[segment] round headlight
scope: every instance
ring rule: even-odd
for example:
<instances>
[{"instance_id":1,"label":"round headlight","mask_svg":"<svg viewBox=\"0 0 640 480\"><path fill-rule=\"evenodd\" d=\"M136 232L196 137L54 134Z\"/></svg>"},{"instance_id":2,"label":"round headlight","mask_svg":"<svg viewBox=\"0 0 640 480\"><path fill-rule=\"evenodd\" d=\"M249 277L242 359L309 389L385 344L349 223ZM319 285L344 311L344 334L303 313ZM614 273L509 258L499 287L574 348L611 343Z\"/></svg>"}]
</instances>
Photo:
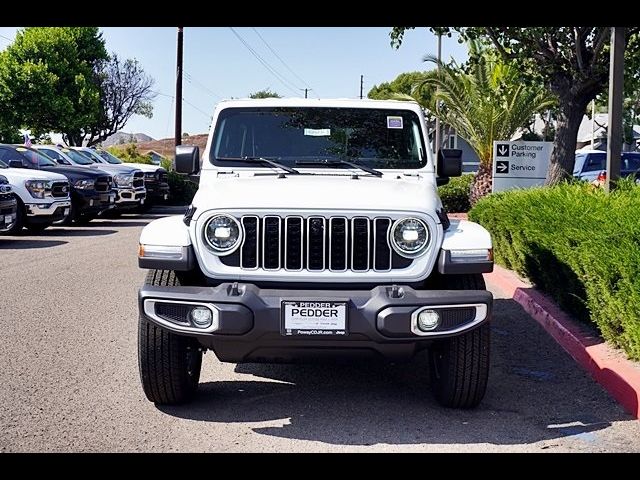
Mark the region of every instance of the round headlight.
<instances>
[{"instance_id":1,"label":"round headlight","mask_svg":"<svg viewBox=\"0 0 640 480\"><path fill-rule=\"evenodd\" d=\"M429 242L429 231L425 222L417 218L405 218L396 221L390 231L390 243L393 249L400 255L407 258L415 258L425 252Z\"/></svg>"},{"instance_id":2,"label":"round headlight","mask_svg":"<svg viewBox=\"0 0 640 480\"><path fill-rule=\"evenodd\" d=\"M228 215L216 215L209 220L205 226L204 231L204 238L211 249L218 253L230 254L238 248L241 242L242 230L238 221L234 218Z\"/></svg>"}]
</instances>

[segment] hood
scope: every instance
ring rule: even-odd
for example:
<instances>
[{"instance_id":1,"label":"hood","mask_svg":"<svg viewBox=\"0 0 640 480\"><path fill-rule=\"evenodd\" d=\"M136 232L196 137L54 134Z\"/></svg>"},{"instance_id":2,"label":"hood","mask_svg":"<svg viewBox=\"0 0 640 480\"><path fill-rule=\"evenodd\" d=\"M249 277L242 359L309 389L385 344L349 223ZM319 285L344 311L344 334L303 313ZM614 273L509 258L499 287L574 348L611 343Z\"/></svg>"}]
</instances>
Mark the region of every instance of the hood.
<instances>
[{"instance_id":1,"label":"hood","mask_svg":"<svg viewBox=\"0 0 640 480\"><path fill-rule=\"evenodd\" d=\"M49 172L58 173L62 174L73 180L84 179L94 179L108 174L97 169L92 169L79 167L69 166L56 166L54 167L41 167L41 169Z\"/></svg>"},{"instance_id":2,"label":"hood","mask_svg":"<svg viewBox=\"0 0 640 480\"><path fill-rule=\"evenodd\" d=\"M138 169L144 172L155 172L159 170L166 170L156 165L143 164L133 163L124 163L123 161L122 165Z\"/></svg>"},{"instance_id":3,"label":"hood","mask_svg":"<svg viewBox=\"0 0 640 480\"><path fill-rule=\"evenodd\" d=\"M68 181L67 177L61 174L49 172L50 171L18 168L9 168L5 169L0 169L0 174L6 177L12 185L15 181L38 180Z\"/></svg>"},{"instance_id":4,"label":"hood","mask_svg":"<svg viewBox=\"0 0 640 480\"><path fill-rule=\"evenodd\" d=\"M100 163L102 164L96 164L94 167L105 172L107 172L112 175L119 174L125 174L134 172L135 170L139 170L141 169L131 167L123 164L118 165L114 164Z\"/></svg>"},{"instance_id":5,"label":"hood","mask_svg":"<svg viewBox=\"0 0 640 480\"><path fill-rule=\"evenodd\" d=\"M193 205L203 210L213 208L220 209L276 209L363 210L387 210L424 212L428 210L432 212L441 207L436 192L435 182L429 176L408 176L394 174L381 177L359 176L357 180L348 175L288 175L284 178L279 178L275 175L238 177L233 175L211 176L211 180L206 180L208 175L203 176Z\"/></svg>"}]
</instances>

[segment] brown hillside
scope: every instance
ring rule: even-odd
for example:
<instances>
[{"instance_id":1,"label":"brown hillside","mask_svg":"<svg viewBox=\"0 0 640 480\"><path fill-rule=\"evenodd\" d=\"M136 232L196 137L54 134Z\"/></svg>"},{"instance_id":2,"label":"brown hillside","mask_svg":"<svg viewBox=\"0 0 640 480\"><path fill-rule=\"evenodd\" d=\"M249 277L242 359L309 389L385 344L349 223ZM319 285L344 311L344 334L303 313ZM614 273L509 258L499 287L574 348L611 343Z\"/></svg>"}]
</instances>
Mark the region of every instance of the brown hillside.
<instances>
[{"instance_id":1,"label":"brown hillside","mask_svg":"<svg viewBox=\"0 0 640 480\"><path fill-rule=\"evenodd\" d=\"M136 143L137 151L143 153L150 150L156 151L167 158L172 159L175 151L174 138L172 137L163 139ZM208 134L197 134L182 138L182 145L194 145L200 147L200 153L202 156L207 140ZM113 145L113 147L120 149L124 149L128 144L121 144L119 145Z\"/></svg>"}]
</instances>

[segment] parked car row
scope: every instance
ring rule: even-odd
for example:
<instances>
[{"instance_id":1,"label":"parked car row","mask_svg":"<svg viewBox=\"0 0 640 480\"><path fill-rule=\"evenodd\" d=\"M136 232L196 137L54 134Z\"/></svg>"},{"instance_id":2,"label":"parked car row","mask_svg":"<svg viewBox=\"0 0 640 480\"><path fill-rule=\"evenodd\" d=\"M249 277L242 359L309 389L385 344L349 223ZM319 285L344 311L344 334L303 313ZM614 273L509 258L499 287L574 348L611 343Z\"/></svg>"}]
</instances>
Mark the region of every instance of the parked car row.
<instances>
[{"instance_id":1,"label":"parked car row","mask_svg":"<svg viewBox=\"0 0 640 480\"><path fill-rule=\"evenodd\" d=\"M573 175L576 178L593 183L603 183L606 179L606 152L598 150L577 150L576 154ZM620 177L634 177L640 184L640 152L622 152L621 156L620 173Z\"/></svg>"},{"instance_id":2,"label":"parked car row","mask_svg":"<svg viewBox=\"0 0 640 480\"><path fill-rule=\"evenodd\" d=\"M38 232L55 223L69 224L76 223L86 223L101 215L118 214L126 211L141 212L146 211L153 205L167 200L169 193L167 171L159 166L126 163L105 151L84 147L62 147L50 145L35 145L30 147L19 145L0 144L0 233L14 234L25 228L33 232Z\"/></svg>"}]
</instances>

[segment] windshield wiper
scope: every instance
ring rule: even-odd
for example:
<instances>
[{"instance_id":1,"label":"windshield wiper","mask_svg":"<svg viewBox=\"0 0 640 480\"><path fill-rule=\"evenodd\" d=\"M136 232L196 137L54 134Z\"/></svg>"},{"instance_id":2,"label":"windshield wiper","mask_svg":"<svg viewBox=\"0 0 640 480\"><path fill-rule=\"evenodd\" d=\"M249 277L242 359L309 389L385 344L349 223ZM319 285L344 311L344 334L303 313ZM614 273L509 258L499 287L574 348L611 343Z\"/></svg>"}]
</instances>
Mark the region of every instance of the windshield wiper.
<instances>
[{"instance_id":1,"label":"windshield wiper","mask_svg":"<svg viewBox=\"0 0 640 480\"><path fill-rule=\"evenodd\" d=\"M360 165L353 162L341 159L323 159L319 160L301 160L295 161L296 165L311 165L334 166L343 165L362 170L378 177L382 177L383 173L370 167L364 165Z\"/></svg>"},{"instance_id":2,"label":"windshield wiper","mask_svg":"<svg viewBox=\"0 0 640 480\"><path fill-rule=\"evenodd\" d=\"M265 163L277 168L279 168L290 174L301 174L298 170L287 166L270 159L262 157L250 156L246 156L242 157L216 157L215 160L226 161L240 161L260 163ZM280 157L275 157L278 159Z\"/></svg>"}]
</instances>

